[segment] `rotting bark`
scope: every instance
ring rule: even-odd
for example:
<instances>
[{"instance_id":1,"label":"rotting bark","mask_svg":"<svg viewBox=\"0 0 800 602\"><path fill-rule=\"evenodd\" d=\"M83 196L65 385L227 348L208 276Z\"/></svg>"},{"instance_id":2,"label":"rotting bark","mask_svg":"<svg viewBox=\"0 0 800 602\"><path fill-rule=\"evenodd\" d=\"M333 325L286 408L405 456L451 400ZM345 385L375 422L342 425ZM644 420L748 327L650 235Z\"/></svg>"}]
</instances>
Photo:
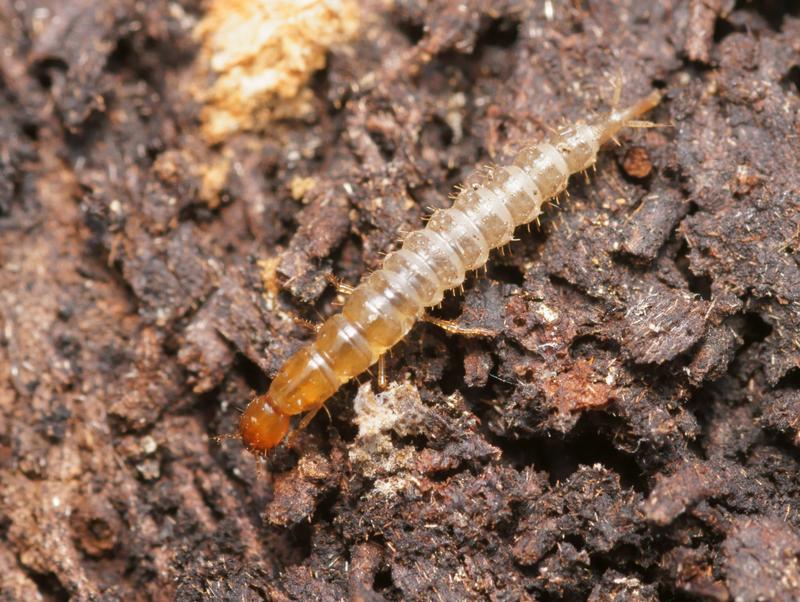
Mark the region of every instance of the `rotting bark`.
<instances>
[{"instance_id":1,"label":"rotting bark","mask_svg":"<svg viewBox=\"0 0 800 602\"><path fill-rule=\"evenodd\" d=\"M11 600L387 599L648 600L689 596L710 600L794 600L800 598L800 78L800 15L793 3L674 0L663 2L412 1L372 6L354 42L329 52L327 68L312 81L313 117L243 132L210 148L199 126L197 45L191 29L205 8L193 0L0 2L0 598ZM604 109L615 73L624 74L623 102L661 86L667 97L651 118L669 127L625 132L619 147L606 148L588 182L576 178L563 201L457 295L447 298L437 315L496 335L466 339L421 323L387 359L390 389L376 393L374 383L345 387L311 425L261 466L235 439L214 439L237 430L238 411L310 334L297 324L338 310L328 273L350 283L376 267L402 231L418 227L429 208L447 206L447 192L483 162L504 162L521 144L546 136L550 126Z\"/></svg>"}]
</instances>

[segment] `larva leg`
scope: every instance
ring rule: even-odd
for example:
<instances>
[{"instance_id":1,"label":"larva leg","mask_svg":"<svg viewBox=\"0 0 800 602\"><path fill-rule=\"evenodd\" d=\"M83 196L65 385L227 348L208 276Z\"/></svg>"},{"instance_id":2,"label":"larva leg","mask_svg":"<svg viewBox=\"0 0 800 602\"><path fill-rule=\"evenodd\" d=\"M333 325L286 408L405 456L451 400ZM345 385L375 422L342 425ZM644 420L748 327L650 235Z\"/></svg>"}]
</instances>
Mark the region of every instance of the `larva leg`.
<instances>
[{"instance_id":1,"label":"larva leg","mask_svg":"<svg viewBox=\"0 0 800 602\"><path fill-rule=\"evenodd\" d=\"M298 433L308 427L308 426L319 411L324 408L324 402L311 409L302 416L296 427L292 428L286 437L286 442L288 446L291 446Z\"/></svg>"},{"instance_id":2,"label":"larva leg","mask_svg":"<svg viewBox=\"0 0 800 602\"><path fill-rule=\"evenodd\" d=\"M388 378L386 372L385 355L381 355L378 360L377 375L378 387L382 390L386 390L388 387Z\"/></svg>"},{"instance_id":3,"label":"larva leg","mask_svg":"<svg viewBox=\"0 0 800 602\"><path fill-rule=\"evenodd\" d=\"M351 294L355 289L355 287L345 283L337 278L331 274L326 274L326 278L330 284L334 286L338 293L346 296Z\"/></svg>"},{"instance_id":4,"label":"larva leg","mask_svg":"<svg viewBox=\"0 0 800 602\"><path fill-rule=\"evenodd\" d=\"M314 408L310 410L302 417L294 431L295 432L305 429L310 423L316 415L324 406L324 404L320 404Z\"/></svg>"},{"instance_id":5,"label":"larva leg","mask_svg":"<svg viewBox=\"0 0 800 602\"><path fill-rule=\"evenodd\" d=\"M292 319L294 323L313 332L318 332L321 327L322 323L315 323L308 320L304 318L297 316L293 316Z\"/></svg>"},{"instance_id":6,"label":"larva leg","mask_svg":"<svg viewBox=\"0 0 800 602\"><path fill-rule=\"evenodd\" d=\"M463 327L452 321L440 319L426 313L422 315L421 320L434 325L449 333L469 337L493 337L497 334L493 331L488 329Z\"/></svg>"}]
</instances>

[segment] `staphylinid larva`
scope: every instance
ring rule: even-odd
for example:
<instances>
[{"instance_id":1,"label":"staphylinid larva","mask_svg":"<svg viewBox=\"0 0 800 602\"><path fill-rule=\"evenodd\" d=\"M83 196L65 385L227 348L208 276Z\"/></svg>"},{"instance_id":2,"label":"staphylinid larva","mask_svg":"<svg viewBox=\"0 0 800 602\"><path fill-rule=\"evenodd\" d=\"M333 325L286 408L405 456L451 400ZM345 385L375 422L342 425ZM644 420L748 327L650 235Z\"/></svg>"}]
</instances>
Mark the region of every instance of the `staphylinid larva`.
<instances>
[{"instance_id":1,"label":"staphylinid larva","mask_svg":"<svg viewBox=\"0 0 800 602\"><path fill-rule=\"evenodd\" d=\"M616 108L588 123L579 123L562 127L547 141L527 145L518 152L510 164L482 170L476 184L460 191L449 209L436 211L424 227L405 236L400 249L387 255L381 268L368 276L349 295L340 313L329 318L320 326L315 340L298 351L285 362L266 392L250 402L240 419L240 435L246 448L256 454L265 454L281 442L289 430L291 417L303 413L313 416L339 388L378 361L381 355L401 340L428 308L439 304L445 292L461 285L467 272L482 267L487 261L490 250L507 245L518 226L530 223L538 217L544 202L565 191L570 175L584 171L595 163L600 148L624 127L653 125L637 120L660 102L661 93L654 91L627 108Z\"/></svg>"}]
</instances>

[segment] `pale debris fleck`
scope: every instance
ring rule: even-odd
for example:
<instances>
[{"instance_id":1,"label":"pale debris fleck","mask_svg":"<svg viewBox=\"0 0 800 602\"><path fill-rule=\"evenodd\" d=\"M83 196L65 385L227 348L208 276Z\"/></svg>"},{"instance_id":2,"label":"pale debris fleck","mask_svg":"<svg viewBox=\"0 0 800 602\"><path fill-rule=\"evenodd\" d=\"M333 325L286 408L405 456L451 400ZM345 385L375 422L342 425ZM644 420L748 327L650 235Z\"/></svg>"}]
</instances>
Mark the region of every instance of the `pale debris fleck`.
<instances>
[{"instance_id":1,"label":"pale debris fleck","mask_svg":"<svg viewBox=\"0 0 800 602\"><path fill-rule=\"evenodd\" d=\"M199 57L201 65L197 95L205 107L201 115L204 133L210 142L218 142L239 131L260 129L274 119L307 117L312 111L312 93L307 86L312 73L324 67L328 48L352 39L359 28L359 4L354 0L213 0L206 15L198 25L195 32L202 45Z\"/></svg>"}]
</instances>

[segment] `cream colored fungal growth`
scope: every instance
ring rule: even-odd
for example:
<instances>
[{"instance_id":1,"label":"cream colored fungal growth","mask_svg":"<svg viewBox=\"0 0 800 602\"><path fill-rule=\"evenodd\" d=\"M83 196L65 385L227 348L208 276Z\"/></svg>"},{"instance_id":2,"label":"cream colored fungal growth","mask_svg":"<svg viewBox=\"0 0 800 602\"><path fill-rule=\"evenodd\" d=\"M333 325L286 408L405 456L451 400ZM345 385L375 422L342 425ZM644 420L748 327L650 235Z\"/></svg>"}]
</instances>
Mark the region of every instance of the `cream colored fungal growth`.
<instances>
[{"instance_id":1,"label":"cream colored fungal growth","mask_svg":"<svg viewBox=\"0 0 800 602\"><path fill-rule=\"evenodd\" d=\"M424 433L424 422L432 420L427 409L422 402L415 386L405 382L391 384L387 390L375 395L369 382L359 388L354 404L358 434L355 442L350 448L349 459L359 469L360 473L370 478L382 477L381 489L387 486L384 476L405 473L413 467L418 454L412 445L395 445L391 436L391 431L402 437Z\"/></svg>"},{"instance_id":2,"label":"cream colored fungal growth","mask_svg":"<svg viewBox=\"0 0 800 602\"><path fill-rule=\"evenodd\" d=\"M197 27L196 34L203 45L200 54L201 72L211 81L210 88L203 86L198 95L205 106L202 112L203 132L211 142L217 142L238 131L260 129L273 119L305 117L312 109L311 92L307 87L311 74L325 66L326 52L331 46L352 39L358 28L358 6L356 0L212 0L207 13Z\"/></svg>"}]
</instances>

